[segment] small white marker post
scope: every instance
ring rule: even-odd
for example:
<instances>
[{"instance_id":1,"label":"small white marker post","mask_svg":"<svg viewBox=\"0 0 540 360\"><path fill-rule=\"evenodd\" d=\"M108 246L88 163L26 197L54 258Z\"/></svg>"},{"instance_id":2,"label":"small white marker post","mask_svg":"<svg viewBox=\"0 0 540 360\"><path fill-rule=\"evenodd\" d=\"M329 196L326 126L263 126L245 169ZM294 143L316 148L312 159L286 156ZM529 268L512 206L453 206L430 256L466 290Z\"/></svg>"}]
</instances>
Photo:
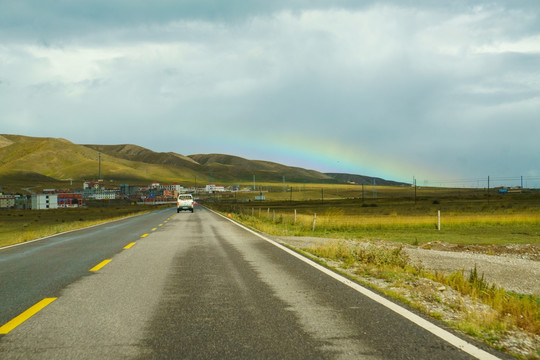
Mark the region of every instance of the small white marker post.
<instances>
[{"instance_id":1,"label":"small white marker post","mask_svg":"<svg viewBox=\"0 0 540 360\"><path fill-rule=\"evenodd\" d=\"M440 213L441 213L439 209L438 211L438 231L442 230L441 229L441 225L440 220L441 220Z\"/></svg>"},{"instance_id":2,"label":"small white marker post","mask_svg":"<svg viewBox=\"0 0 540 360\"><path fill-rule=\"evenodd\" d=\"M313 231L315 231L316 223L316 213L314 213L313 225L312 230Z\"/></svg>"},{"instance_id":3,"label":"small white marker post","mask_svg":"<svg viewBox=\"0 0 540 360\"><path fill-rule=\"evenodd\" d=\"M298 210L294 209L294 225L296 225L297 217L297 211Z\"/></svg>"}]
</instances>

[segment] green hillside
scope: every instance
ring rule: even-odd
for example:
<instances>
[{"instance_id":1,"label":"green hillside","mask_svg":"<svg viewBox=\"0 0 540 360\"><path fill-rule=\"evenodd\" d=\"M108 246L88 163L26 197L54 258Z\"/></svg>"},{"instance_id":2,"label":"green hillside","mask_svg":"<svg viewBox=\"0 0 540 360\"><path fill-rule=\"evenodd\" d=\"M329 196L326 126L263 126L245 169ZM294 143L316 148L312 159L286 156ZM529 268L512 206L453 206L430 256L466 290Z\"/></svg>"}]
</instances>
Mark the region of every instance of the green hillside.
<instances>
[{"instance_id":1,"label":"green hillside","mask_svg":"<svg viewBox=\"0 0 540 360\"><path fill-rule=\"evenodd\" d=\"M75 181L94 180L98 178L99 172L99 151L86 146L74 144L64 139L27 137L16 135L0 135L0 180L6 178L12 181L18 177L21 183L31 183L36 176L44 176L50 179L61 180L71 179ZM103 152L101 156L101 170L102 178L118 182L147 183L153 180L173 182L194 178L198 173L188 168L147 163L114 156Z\"/></svg>"},{"instance_id":2,"label":"green hillside","mask_svg":"<svg viewBox=\"0 0 540 360\"><path fill-rule=\"evenodd\" d=\"M34 185L38 183L50 183L72 181L96 180L99 175L99 157L101 152L101 176L104 180L115 183L147 184L152 181L169 182L177 182L186 185L201 184L205 182L228 183L236 183L242 181L252 181L254 174L259 182L281 182L284 176L287 182L333 183L339 182L327 175L315 171L287 166L271 162L245 159L240 157L220 154L202 154L185 156L171 152L163 153L157 152L135 145L126 144L120 145L77 145L65 139L32 137L17 135L0 135L0 184L18 184L22 187Z\"/></svg>"},{"instance_id":3,"label":"green hillside","mask_svg":"<svg viewBox=\"0 0 540 360\"><path fill-rule=\"evenodd\" d=\"M262 181L272 181L281 182L285 176L286 181L291 182L332 183L339 182L329 176L312 170L307 170L295 167L291 167L276 163L258 160L249 160L239 157L220 154L198 154L188 156L192 159L203 165L213 173L215 177L233 180L237 180L250 181L254 175Z\"/></svg>"}]
</instances>

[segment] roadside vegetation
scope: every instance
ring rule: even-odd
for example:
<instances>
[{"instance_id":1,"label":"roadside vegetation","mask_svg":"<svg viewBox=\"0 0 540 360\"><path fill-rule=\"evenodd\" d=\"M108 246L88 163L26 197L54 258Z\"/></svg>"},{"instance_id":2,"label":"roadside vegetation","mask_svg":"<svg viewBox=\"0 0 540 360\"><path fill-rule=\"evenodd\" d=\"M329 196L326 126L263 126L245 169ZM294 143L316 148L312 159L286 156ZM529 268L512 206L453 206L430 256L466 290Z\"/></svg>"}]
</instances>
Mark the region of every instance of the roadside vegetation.
<instances>
[{"instance_id":1,"label":"roadside vegetation","mask_svg":"<svg viewBox=\"0 0 540 360\"><path fill-rule=\"evenodd\" d=\"M123 218L156 210L160 206L154 206L146 205L142 206L132 205L111 205L113 206L72 208L41 210L0 210L0 247L11 245L28 241L63 232L82 228L106 222Z\"/></svg>"},{"instance_id":2,"label":"roadside vegetation","mask_svg":"<svg viewBox=\"0 0 540 360\"><path fill-rule=\"evenodd\" d=\"M451 305L463 315L453 325L469 334L482 338L490 343L495 344L499 337L498 332L516 329L521 329L536 335L540 335L540 297L532 295L521 295L509 292L485 281L483 275L479 274L475 268L468 270L461 270L447 274L430 271L419 266L412 266L402 247L385 247L368 242L354 243L342 241L331 241L314 248L302 249L318 258L336 261L344 268L352 269L354 274L364 277L374 277L392 282L401 287L411 286L415 279L428 279L448 287L463 295L488 306L485 310L469 307L463 302L457 302ZM435 296L433 300L441 302ZM440 314L432 313L436 318Z\"/></svg>"},{"instance_id":3,"label":"roadside vegetation","mask_svg":"<svg viewBox=\"0 0 540 360\"><path fill-rule=\"evenodd\" d=\"M271 235L282 236L301 236L334 239L322 241L317 245L299 250L319 261L410 305L468 334L476 337L497 348L508 351L519 358L540 359L540 347L524 353L508 346L504 339L517 331L525 332L538 341L540 334L540 295L524 295L513 293L485 281L484 276L475 269L464 269L450 273L435 272L417 265L412 265L403 249L406 244L426 248L438 242L464 245L540 244L540 193L488 194L484 191L470 190L432 189L424 190L421 197L411 197L411 189L396 188L379 191L377 198L352 193L349 187L340 187L333 194L331 187L318 191L322 198L303 201L291 200L291 194L266 192L266 201L248 201L221 197L206 199L208 205L248 226ZM439 230L438 211L442 211ZM448 293L458 294L457 299Z\"/></svg>"}]
</instances>

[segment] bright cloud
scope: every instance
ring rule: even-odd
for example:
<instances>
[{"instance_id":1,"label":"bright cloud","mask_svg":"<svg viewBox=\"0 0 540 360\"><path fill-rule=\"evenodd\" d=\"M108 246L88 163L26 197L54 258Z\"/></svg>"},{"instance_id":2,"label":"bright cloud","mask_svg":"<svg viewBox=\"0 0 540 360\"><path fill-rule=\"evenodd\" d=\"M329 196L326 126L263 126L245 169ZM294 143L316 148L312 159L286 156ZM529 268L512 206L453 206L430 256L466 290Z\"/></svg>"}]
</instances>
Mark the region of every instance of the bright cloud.
<instances>
[{"instance_id":1,"label":"bright cloud","mask_svg":"<svg viewBox=\"0 0 540 360\"><path fill-rule=\"evenodd\" d=\"M157 151L174 151L184 154L217 152L311 167L323 171L345 171L408 180L413 177L475 177L498 173L510 176L538 174L540 94L540 6L535 2L453 2L437 5L429 1L406 5L392 1L372 1L360 6L347 2L275 2L260 7L241 0L224 5L220 2L189 6L183 3L157 2L150 7L144 2L94 2L79 6L43 1L36 7L24 1L0 5L0 86L0 107L2 111L2 132L67 138L78 143L135 143Z\"/></svg>"}]
</instances>

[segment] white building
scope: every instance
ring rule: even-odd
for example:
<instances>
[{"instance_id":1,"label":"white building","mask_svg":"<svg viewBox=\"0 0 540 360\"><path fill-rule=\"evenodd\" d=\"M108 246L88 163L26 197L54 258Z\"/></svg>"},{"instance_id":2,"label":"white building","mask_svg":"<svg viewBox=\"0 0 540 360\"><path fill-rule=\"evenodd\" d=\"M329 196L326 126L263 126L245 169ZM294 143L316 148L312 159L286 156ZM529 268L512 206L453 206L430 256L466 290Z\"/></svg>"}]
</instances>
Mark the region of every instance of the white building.
<instances>
[{"instance_id":1,"label":"white building","mask_svg":"<svg viewBox=\"0 0 540 360\"><path fill-rule=\"evenodd\" d=\"M32 195L31 200L31 207L33 210L52 209L57 209L58 207L58 203L57 194L35 194L37 195Z\"/></svg>"},{"instance_id":2,"label":"white building","mask_svg":"<svg viewBox=\"0 0 540 360\"><path fill-rule=\"evenodd\" d=\"M183 186L178 184L162 184L164 185L160 185L159 188L164 190L168 190L172 192L176 191L180 193L185 192L185 190Z\"/></svg>"},{"instance_id":3,"label":"white building","mask_svg":"<svg viewBox=\"0 0 540 360\"><path fill-rule=\"evenodd\" d=\"M90 198L92 198L98 200L112 200L116 199L116 194L118 193L114 190L98 190L88 196Z\"/></svg>"},{"instance_id":4,"label":"white building","mask_svg":"<svg viewBox=\"0 0 540 360\"><path fill-rule=\"evenodd\" d=\"M223 186L217 186L213 184L209 184L205 186L205 191L209 193L220 192L224 192L225 190Z\"/></svg>"}]
</instances>

